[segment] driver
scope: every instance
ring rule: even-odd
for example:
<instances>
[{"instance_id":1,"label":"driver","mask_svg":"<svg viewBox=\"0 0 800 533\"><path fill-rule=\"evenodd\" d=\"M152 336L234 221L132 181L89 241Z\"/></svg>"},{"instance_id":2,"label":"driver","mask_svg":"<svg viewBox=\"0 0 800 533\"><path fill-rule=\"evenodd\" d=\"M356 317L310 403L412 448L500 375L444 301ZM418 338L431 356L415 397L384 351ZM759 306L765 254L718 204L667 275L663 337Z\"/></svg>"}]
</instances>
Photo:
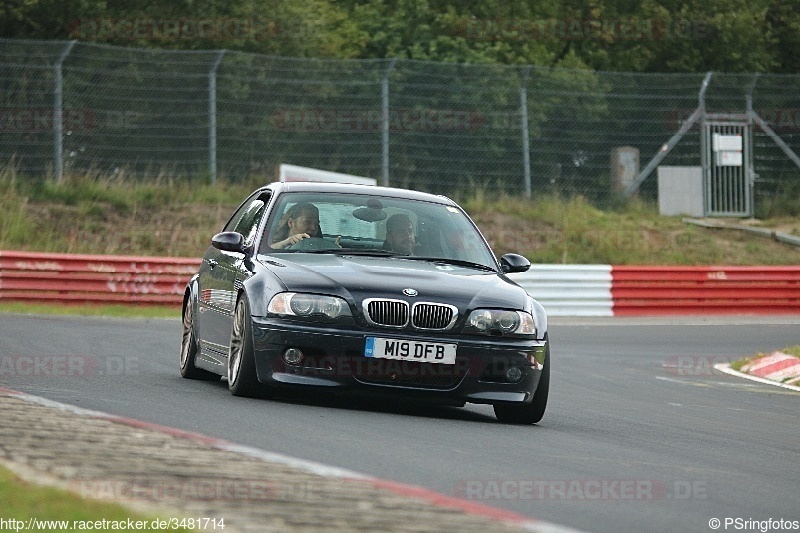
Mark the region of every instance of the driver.
<instances>
[{"instance_id":1,"label":"driver","mask_svg":"<svg viewBox=\"0 0 800 533\"><path fill-rule=\"evenodd\" d=\"M322 238L322 233L319 221L319 210L315 205L309 202L302 202L294 205L284 214L274 235L271 247L275 249L283 249L293 245L304 239L312 238Z\"/></svg>"},{"instance_id":2,"label":"driver","mask_svg":"<svg viewBox=\"0 0 800 533\"><path fill-rule=\"evenodd\" d=\"M407 255L414 255L414 250L416 245L415 232L413 224L408 216L404 214L395 214L388 218L386 222L386 236L383 248L388 250Z\"/></svg>"}]
</instances>

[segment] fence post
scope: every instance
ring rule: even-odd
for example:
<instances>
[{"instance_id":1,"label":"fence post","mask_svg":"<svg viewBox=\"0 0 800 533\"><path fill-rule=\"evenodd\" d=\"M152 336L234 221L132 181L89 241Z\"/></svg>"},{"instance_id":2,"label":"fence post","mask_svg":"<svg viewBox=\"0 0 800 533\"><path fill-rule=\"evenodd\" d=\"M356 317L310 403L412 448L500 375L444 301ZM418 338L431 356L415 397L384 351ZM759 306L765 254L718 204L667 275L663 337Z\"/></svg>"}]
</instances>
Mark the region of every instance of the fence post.
<instances>
[{"instance_id":1,"label":"fence post","mask_svg":"<svg viewBox=\"0 0 800 533\"><path fill-rule=\"evenodd\" d=\"M656 154L623 193L624 198L629 197L637 191L642 183L661 162L689 130L700 120L702 133L703 130L703 123L705 119L705 94L711 79L712 71L708 71L701 85L698 96L698 106L684 123L678 132L671 137L662 147L660 151ZM701 166L705 167L703 161L705 149L701 149ZM701 133L701 145L702 145L703 134Z\"/></svg>"},{"instance_id":2,"label":"fence post","mask_svg":"<svg viewBox=\"0 0 800 533\"><path fill-rule=\"evenodd\" d=\"M747 154L747 166L745 169L749 200L748 211L751 217L755 217L755 186L756 176L754 166L755 154L753 149L754 145L753 141L754 131L753 126L754 122L753 117L754 112L753 107L753 95L761 73L755 73L752 82L748 88L748 92L746 96L746 109L747 123L746 127L747 135L747 142L744 148Z\"/></svg>"},{"instance_id":3,"label":"fence post","mask_svg":"<svg viewBox=\"0 0 800 533\"><path fill-rule=\"evenodd\" d=\"M62 64L71 50L77 42L77 40L71 40L66 46L54 64L54 80L55 84L54 89L55 94L53 116L54 144L54 169L55 179L57 183L61 183L63 176L63 93Z\"/></svg>"},{"instance_id":4,"label":"fence post","mask_svg":"<svg viewBox=\"0 0 800 533\"><path fill-rule=\"evenodd\" d=\"M216 76L218 68L224 56L225 50L218 51L218 53L209 73L208 88L209 86L209 166L210 180L211 184L215 184L217 177L217 154L216 150L217 146L216 125Z\"/></svg>"},{"instance_id":5,"label":"fence post","mask_svg":"<svg viewBox=\"0 0 800 533\"><path fill-rule=\"evenodd\" d=\"M711 188L709 176L710 172L709 168L711 163L709 153L711 140L709 136L707 124L707 115L705 94L710 83L712 72L708 72L699 92L698 101L700 137L700 161L702 177L703 203L703 216L707 216L710 210L711 198Z\"/></svg>"},{"instance_id":6,"label":"fence post","mask_svg":"<svg viewBox=\"0 0 800 533\"><path fill-rule=\"evenodd\" d=\"M524 192L525 198L531 198L531 176L528 115L527 102L527 90L526 86L531 67L525 67L521 78L520 99L521 125L523 156L524 178Z\"/></svg>"},{"instance_id":7,"label":"fence post","mask_svg":"<svg viewBox=\"0 0 800 533\"><path fill-rule=\"evenodd\" d=\"M382 176L381 183L384 187L389 185L389 135L390 131L389 110L389 77L397 61L397 58L393 58L385 72L382 80L381 95L382 112L381 115L382 141Z\"/></svg>"}]
</instances>

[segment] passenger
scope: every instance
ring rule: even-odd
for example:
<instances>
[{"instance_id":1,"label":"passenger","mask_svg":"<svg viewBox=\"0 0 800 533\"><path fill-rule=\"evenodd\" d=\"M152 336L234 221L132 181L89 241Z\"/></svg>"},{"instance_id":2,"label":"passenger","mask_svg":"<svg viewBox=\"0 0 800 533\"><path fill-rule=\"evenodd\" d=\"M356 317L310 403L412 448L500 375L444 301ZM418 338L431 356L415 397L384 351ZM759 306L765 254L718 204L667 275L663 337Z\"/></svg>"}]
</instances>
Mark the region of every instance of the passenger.
<instances>
[{"instance_id":1,"label":"passenger","mask_svg":"<svg viewBox=\"0 0 800 533\"><path fill-rule=\"evenodd\" d=\"M278 228L273 237L273 242L271 247L275 249L283 249L291 246L304 239L313 238L322 238L322 233L319 221L319 210L315 205L309 202L301 202L288 209L281 219Z\"/></svg>"},{"instance_id":2,"label":"passenger","mask_svg":"<svg viewBox=\"0 0 800 533\"><path fill-rule=\"evenodd\" d=\"M416 244L415 232L413 224L408 216L404 214L395 214L388 218L386 222L386 236L383 248L388 250L407 255L413 255Z\"/></svg>"}]
</instances>

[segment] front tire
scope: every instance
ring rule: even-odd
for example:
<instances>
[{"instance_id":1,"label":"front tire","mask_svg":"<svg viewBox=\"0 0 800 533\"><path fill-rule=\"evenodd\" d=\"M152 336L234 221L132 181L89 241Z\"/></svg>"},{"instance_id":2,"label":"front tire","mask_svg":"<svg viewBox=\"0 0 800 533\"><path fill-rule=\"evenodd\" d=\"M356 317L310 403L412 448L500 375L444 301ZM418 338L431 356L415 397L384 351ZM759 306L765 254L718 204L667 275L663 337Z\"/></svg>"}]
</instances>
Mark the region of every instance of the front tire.
<instances>
[{"instance_id":1,"label":"front tire","mask_svg":"<svg viewBox=\"0 0 800 533\"><path fill-rule=\"evenodd\" d=\"M258 381L255 366L252 329L252 320L246 295L242 294L238 300L235 309L228 360L228 386L231 393L235 396L252 397L257 396L262 387Z\"/></svg>"},{"instance_id":2,"label":"front tire","mask_svg":"<svg viewBox=\"0 0 800 533\"><path fill-rule=\"evenodd\" d=\"M548 343L545 358L538 385L531 404L521 405L516 405L500 404L494 405L494 410L497 420L503 423L514 424L524 424L528 425L537 423L542 419L546 409L549 391L550 363L550 358L549 341Z\"/></svg>"},{"instance_id":3,"label":"front tire","mask_svg":"<svg viewBox=\"0 0 800 533\"><path fill-rule=\"evenodd\" d=\"M196 357L199 351L199 346L197 340L196 327L194 317L194 306L190 297L186 303L183 310L183 319L182 336L180 358L180 373L183 378L208 381L218 381L220 376L211 372L195 367Z\"/></svg>"}]
</instances>

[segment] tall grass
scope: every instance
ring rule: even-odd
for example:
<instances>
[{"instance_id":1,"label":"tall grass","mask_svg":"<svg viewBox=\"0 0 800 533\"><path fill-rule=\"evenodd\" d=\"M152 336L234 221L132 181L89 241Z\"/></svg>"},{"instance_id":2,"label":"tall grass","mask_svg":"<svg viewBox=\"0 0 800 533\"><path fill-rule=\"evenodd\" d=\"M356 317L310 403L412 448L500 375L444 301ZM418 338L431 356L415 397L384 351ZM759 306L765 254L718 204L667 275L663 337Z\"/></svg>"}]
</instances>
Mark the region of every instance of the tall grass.
<instances>
[{"instance_id":1,"label":"tall grass","mask_svg":"<svg viewBox=\"0 0 800 533\"><path fill-rule=\"evenodd\" d=\"M265 182L262 178L235 184L223 182L214 185L160 176L144 181L131 178L122 173L108 177L96 172L66 176L62 183L21 177L12 167L0 170L0 249L129 255L180 256L197 257L207 248L211 236L220 229L234 209L253 190ZM661 217L654 203L635 199L616 203L613 209L600 209L581 196L566 198L555 195L535 196L531 199L498 195L486 185L472 184L468 193L459 192L456 199L476 221L498 255L508 252L521 253L535 263L686 264L800 264L800 251L796 248L761 238L724 230L708 230L684 224L679 217ZM792 224L782 217L781 224Z\"/></svg>"},{"instance_id":2,"label":"tall grass","mask_svg":"<svg viewBox=\"0 0 800 533\"><path fill-rule=\"evenodd\" d=\"M28 203L28 197L21 191L18 185L18 177L13 167L8 167L0 172L0 249L7 248L12 248L20 245L30 238L34 222L29 214Z\"/></svg>"},{"instance_id":3,"label":"tall grass","mask_svg":"<svg viewBox=\"0 0 800 533\"><path fill-rule=\"evenodd\" d=\"M204 249L220 220L226 218L235 206L260 183L250 182L238 184L221 183L216 185L160 176L147 180L136 179L121 173L109 176L94 172L67 174L61 182L19 176L12 165L0 170L0 249L14 249L81 253L194 255Z\"/></svg>"}]
</instances>

